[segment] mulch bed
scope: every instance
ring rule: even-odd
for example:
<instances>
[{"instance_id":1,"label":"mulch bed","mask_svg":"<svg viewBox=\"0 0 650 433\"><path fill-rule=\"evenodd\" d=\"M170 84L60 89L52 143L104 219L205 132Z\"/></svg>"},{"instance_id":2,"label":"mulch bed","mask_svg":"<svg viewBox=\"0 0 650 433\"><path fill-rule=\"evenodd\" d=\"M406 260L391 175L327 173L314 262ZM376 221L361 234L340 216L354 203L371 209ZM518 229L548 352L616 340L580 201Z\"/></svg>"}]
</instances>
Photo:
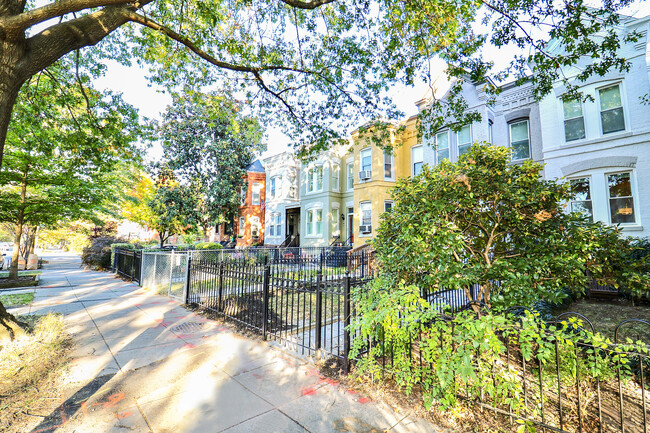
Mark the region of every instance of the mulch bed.
<instances>
[{"instance_id":1,"label":"mulch bed","mask_svg":"<svg viewBox=\"0 0 650 433\"><path fill-rule=\"evenodd\" d=\"M16 279L10 279L6 277L0 277L0 289L16 288L23 287L29 287L38 285L38 281L35 275L30 275L28 276L20 276Z\"/></svg>"}]
</instances>

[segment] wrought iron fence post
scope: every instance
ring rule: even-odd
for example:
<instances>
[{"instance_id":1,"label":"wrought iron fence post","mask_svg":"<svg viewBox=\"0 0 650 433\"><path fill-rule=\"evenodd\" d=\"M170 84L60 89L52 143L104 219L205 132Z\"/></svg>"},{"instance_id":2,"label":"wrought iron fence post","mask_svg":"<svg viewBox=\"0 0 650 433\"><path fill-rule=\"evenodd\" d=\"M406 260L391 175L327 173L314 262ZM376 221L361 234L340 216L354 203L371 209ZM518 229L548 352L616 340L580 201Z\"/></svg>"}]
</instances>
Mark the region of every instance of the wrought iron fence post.
<instances>
[{"instance_id":1,"label":"wrought iron fence post","mask_svg":"<svg viewBox=\"0 0 650 433\"><path fill-rule=\"evenodd\" d=\"M223 282L224 266L223 262L220 262L218 266L218 297L217 310L219 311L223 311L222 305L223 299Z\"/></svg>"},{"instance_id":2,"label":"wrought iron fence post","mask_svg":"<svg viewBox=\"0 0 650 433\"><path fill-rule=\"evenodd\" d=\"M361 274L361 278L365 278L366 274L365 273L366 269L365 251L361 251L361 258L362 264L361 268L362 270Z\"/></svg>"},{"instance_id":3,"label":"wrought iron fence post","mask_svg":"<svg viewBox=\"0 0 650 433\"><path fill-rule=\"evenodd\" d=\"M171 250L170 266L169 273L169 280L168 295L171 295L172 285L173 276L174 258L174 250Z\"/></svg>"},{"instance_id":4,"label":"wrought iron fence post","mask_svg":"<svg viewBox=\"0 0 650 433\"><path fill-rule=\"evenodd\" d=\"M322 273L319 271L317 275L316 294L316 323L315 344L315 348L317 352L321 349L322 345L322 293L321 289L322 277Z\"/></svg>"},{"instance_id":5,"label":"wrought iron fence post","mask_svg":"<svg viewBox=\"0 0 650 433\"><path fill-rule=\"evenodd\" d=\"M350 287L350 274L347 270L345 274L344 287L344 349L343 366L344 374L348 374L350 370L350 362L349 358L350 346L350 333L349 328L351 320L351 310Z\"/></svg>"},{"instance_id":6,"label":"wrought iron fence post","mask_svg":"<svg viewBox=\"0 0 650 433\"><path fill-rule=\"evenodd\" d=\"M187 257L185 270L185 274L186 278L183 298L184 304L188 304L191 284L191 251L187 251Z\"/></svg>"},{"instance_id":7,"label":"wrought iron fence post","mask_svg":"<svg viewBox=\"0 0 650 433\"><path fill-rule=\"evenodd\" d=\"M263 340L267 339L268 326L269 296L270 269L270 265L265 265L264 269L263 286L263 319L262 328Z\"/></svg>"}]
</instances>

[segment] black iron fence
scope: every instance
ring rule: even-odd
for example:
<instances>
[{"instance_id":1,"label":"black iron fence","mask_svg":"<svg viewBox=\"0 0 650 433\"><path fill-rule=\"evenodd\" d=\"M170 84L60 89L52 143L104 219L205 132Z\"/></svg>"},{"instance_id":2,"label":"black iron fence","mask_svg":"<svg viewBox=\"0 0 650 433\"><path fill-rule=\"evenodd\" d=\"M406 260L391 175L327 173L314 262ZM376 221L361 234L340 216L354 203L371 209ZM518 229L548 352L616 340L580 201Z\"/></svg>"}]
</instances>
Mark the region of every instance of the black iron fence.
<instances>
[{"instance_id":1,"label":"black iron fence","mask_svg":"<svg viewBox=\"0 0 650 433\"><path fill-rule=\"evenodd\" d=\"M351 312L350 289L368 283L374 276L373 255L366 252L351 254L347 248L329 247L316 249L296 248L243 251L195 251L190 255L188 267L189 271L186 287L185 299L215 313L222 315L250 329L260 333L264 338L277 340L299 353L310 355L330 355L341 359L347 367L350 344L350 336L346 328L349 323Z\"/></svg>"},{"instance_id":2,"label":"black iron fence","mask_svg":"<svg viewBox=\"0 0 650 433\"><path fill-rule=\"evenodd\" d=\"M650 323L640 319L626 319L616 327L611 340L595 337L594 325L580 313L566 312L545 323L530 345L523 342L529 335L520 340L521 333L530 333L530 327L504 325L493 330L502 344L500 355L496 361L481 364L484 341L471 341L463 335L468 331L454 321L454 316L441 315L433 322L445 322L447 326L423 326L406 337L395 339L388 330L380 326L372 338L365 340L366 349L360 351L359 357L372 356L385 376L396 378L410 369L414 387L425 397L435 387L448 387L456 398L494 413L498 422L509 424L513 431L520 427L525 431L647 433L650 429L648 410L650 359ZM448 371L439 365L454 365L450 358L459 351L470 354L467 359L458 365L458 370ZM566 338L558 337L559 333L548 331L553 324L564 331ZM505 314L522 313L526 308L516 307ZM532 429L523 429L523 424L529 425Z\"/></svg>"},{"instance_id":3,"label":"black iron fence","mask_svg":"<svg viewBox=\"0 0 650 433\"><path fill-rule=\"evenodd\" d=\"M138 250L138 251L122 249L115 249L113 260L113 267L116 273L117 273L123 277L128 278L139 283L141 279L142 251Z\"/></svg>"}]
</instances>

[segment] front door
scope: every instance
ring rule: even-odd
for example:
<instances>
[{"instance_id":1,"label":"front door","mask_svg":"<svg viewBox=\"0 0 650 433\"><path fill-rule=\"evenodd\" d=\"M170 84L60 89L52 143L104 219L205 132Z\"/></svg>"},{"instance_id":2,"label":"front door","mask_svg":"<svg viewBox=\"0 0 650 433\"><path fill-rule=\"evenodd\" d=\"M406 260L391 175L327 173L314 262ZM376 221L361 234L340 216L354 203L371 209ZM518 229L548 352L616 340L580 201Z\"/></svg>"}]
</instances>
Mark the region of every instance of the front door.
<instances>
[{"instance_id":1,"label":"front door","mask_svg":"<svg viewBox=\"0 0 650 433\"><path fill-rule=\"evenodd\" d=\"M353 217L354 213L354 209L351 207L347 209L348 216L347 217L347 234L348 242L351 244L355 243L354 242Z\"/></svg>"}]
</instances>

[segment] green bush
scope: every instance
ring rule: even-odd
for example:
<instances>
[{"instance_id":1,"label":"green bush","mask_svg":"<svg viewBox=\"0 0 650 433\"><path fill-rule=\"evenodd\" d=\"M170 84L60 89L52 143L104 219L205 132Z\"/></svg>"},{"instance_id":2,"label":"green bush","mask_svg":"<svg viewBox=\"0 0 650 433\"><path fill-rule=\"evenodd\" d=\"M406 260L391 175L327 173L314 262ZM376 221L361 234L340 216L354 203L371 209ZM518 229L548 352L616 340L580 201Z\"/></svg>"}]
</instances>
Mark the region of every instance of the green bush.
<instances>
[{"instance_id":1,"label":"green bush","mask_svg":"<svg viewBox=\"0 0 650 433\"><path fill-rule=\"evenodd\" d=\"M209 250L222 249L223 247L220 243L214 242L199 242L194 245L194 249L197 250Z\"/></svg>"},{"instance_id":2,"label":"green bush","mask_svg":"<svg viewBox=\"0 0 650 433\"><path fill-rule=\"evenodd\" d=\"M83 264L93 269L109 269L112 265L112 253L116 247L116 245L123 245L122 240L111 236L103 236L92 239L90 246L83 248L82 254L81 256Z\"/></svg>"}]
</instances>

